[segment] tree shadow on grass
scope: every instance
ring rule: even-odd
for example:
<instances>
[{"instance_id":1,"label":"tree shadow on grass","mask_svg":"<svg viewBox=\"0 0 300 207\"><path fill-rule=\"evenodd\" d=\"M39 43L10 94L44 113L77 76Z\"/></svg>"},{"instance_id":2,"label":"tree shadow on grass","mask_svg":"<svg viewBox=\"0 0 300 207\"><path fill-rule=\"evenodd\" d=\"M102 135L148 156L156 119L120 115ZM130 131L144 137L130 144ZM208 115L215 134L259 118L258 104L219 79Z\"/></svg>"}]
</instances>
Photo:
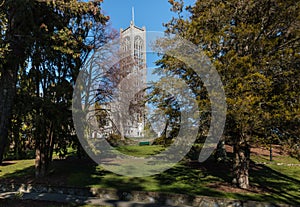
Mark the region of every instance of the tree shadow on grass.
<instances>
[{"instance_id":1,"label":"tree shadow on grass","mask_svg":"<svg viewBox=\"0 0 300 207\"><path fill-rule=\"evenodd\" d=\"M291 177L284 174L265 165L252 163L252 166L250 172L250 182L264 189L268 192L268 195L262 195L262 198L272 201L276 200L280 202L296 205L300 205L300 180ZM293 168L292 166L288 168ZM299 170L300 172L300 167Z\"/></svg>"},{"instance_id":2,"label":"tree shadow on grass","mask_svg":"<svg viewBox=\"0 0 300 207\"><path fill-rule=\"evenodd\" d=\"M70 177L77 173L81 173L85 176L81 179L83 179L91 175L90 173L94 172L97 165L93 163L88 159L84 159L60 160L57 159L52 162L50 167L49 172L46 177L40 178L35 178L35 167L34 165L8 173L0 177L1 183L34 184L41 184L55 186L68 186L69 184ZM78 183L81 184L83 183Z\"/></svg>"},{"instance_id":3,"label":"tree shadow on grass","mask_svg":"<svg viewBox=\"0 0 300 207\"><path fill-rule=\"evenodd\" d=\"M159 182L162 189L165 191L205 196L222 197L227 197L229 196L236 199L245 200L255 200L273 203L276 207L276 203L285 203L295 205L300 205L300 193L299 189L300 185L300 181L270 168L270 167L263 165L257 165L253 162L251 162L249 171L251 188L248 190L244 190L237 188L232 185L232 162L230 161L222 163L217 163L213 158L209 158L208 160L202 163L196 162L187 162L170 169L163 173L154 177L159 181ZM217 185L221 184L225 186L225 192ZM210 187L214 185L215 187Z\"/></svg>"},{"instance_id":4,"label":"tree shadow on grass","mask_svg":"<svg viewBox=\"0 0 300 207\"><path fill-rule=\"evenodd\" d=\"M126 196L135 191L144 191L148 189L146 185L150 184L155 185L155 191L178 193L192 195L198 195L218 197L227 197L229 192L224 192L208 186L209 184L216 183L227 183L229 186L231 182L231 169L232 163L217 163L210 159L203 163L193 162L179 164L164 172L151 177L139 178L128 178L114 174L98 167L98 165L89 159L77 159L74 158L65 160L54 160L51 173L44 179L34 179L34 165L5 175L0 178L0 182L15 183L24 183L41 184L54 186L87 187L94 186L102 188L110 188L115 189L120 200L127 200ZM260 194L254 193L251 194L245 193L231 193L231 197L234 194L234 198L245 200L254 200L267 201L273 203L277 203L300 204L300 191L299 193L300 180L291 177L264 165L257 165L252 162L250 172L250 182L253 186L257 186L264 191Z\"/></svg>"},{"instance_id":5,"label":"tree shadow on grass","mask_svg":"<svg viewBox=\"0 0 300 207\"><path fill-rule=\"evenodd\" d=\"M32 181L34 178L34 166L32 166L19 170L17 170L11 173L4 174L4 175L0 177L0 183L4 183L8 184L13 183L26 183L24 184L32 183Z\"/></svg>"},{"instance_id":6,"label":"tree shadow on grass","mask_svg":"<svg viewBox=\"0 0 300 207\"><path fill-rule=\"evenodd\" d=\"M238 193L236 197L239 199L250 200L254 199L259 201L263 201L273 203L285 203L295 205L300 205L300 180L294 178L286 175L265 165L260 164L250 161L249 177L251 188L247 191L246 189L244 193ZM198 163L198 168L210 175L220 178L230 186L234 187L232 184L232 170L233 162L229 161L222 163L218 163L211 158L203 163ZM228 152L228 157L233 161L233 154ZM257 188L259 192L255 192ZM300 167L299 170L300 173Z\"/></svg>"},{"instance_id":7,"label":"tree shadow on grass","mask_svg":"<svg viewBox=\"0 0 300 207\"><path fill-rule=\"evenodd\" d=\"M3 161L1 165L0 166L7 166L16 164L18 162L8 161Z\"/></svg>"},{"instance_id":8,"label":"tree shadow on grass","mask_svg":"<svg viewBox=\"0 0 300 207\"><path fill-rule=\"evenodd\" d=\"M208 175L210 174L201 168L197 169L193 166L181 163L163 173L156 175L155 179L159 181L161 188L161 190L169 192L179 193L191 195L215 196L224 196L223 193L207 187L206 186L207 183L220 181L220 178Z\"/></svg>"}]
</instances>

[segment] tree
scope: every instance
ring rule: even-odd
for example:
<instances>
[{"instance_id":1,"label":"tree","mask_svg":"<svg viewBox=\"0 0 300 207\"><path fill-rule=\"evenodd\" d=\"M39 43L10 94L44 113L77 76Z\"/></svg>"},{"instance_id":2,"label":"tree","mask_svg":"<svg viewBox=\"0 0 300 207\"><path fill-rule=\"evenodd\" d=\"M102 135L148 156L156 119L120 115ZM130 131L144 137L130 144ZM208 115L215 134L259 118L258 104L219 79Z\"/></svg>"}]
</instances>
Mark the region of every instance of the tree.
<instances>
[{"instance_id":1,"label":"tree","mask_svg":"<svg viewBox=\"0 0 300 207\"><path fill-rule=\"evenodd\" d=\"M153 83L148 89L148 94L145 100L151 105L153 116L149 117L149 121L150 121L156 125L157 130L159 130L160 136L154 140L153 144L164 145L166 148L172 144L174 138L178 136L181 120L180 114L181 110L177 100L176 99L175 95L169 93L163 90L161 86L164 85L168 85L170 79L166 78L162 78L157 82ZM165 125L161 125L163 120L165 120Z\"/></svg>"},{"instance_id":2,"label":"tree","mask_svg":"<svg viewBox=\"0 0 300 207\"><path fill-rule=\"evenodd\" d=\"M16 87L17 73L19 68L24 64L27 54L26 47L33 42L29 41L25 42L25 38L29 33L28 28L25 21L25 18L22 19L21 15L21 11L18 14L17 8L24 8L26 2L18 1L2 1L1 4L1 19L3 20L1 28L1 45L2 49L0 71L0 139L0 165L2 162L3 154L8 141L8 133L11 117L11 113L14 99L14 95L16 91ZM30 16L26 11L22 11L25 16ZM32 4L29 4L28 7L32 6Z\"/></svg>"},{"instance_id":3,"label":"tree","mask_svg":"<svg viewBox=\"0 0 300 207\"><path fill-rule=\"evenodd\" d=\"M9 47L5 50L1 43L1 52L5 51L3 57L1 57L0 74L0 118L0 163L1 163L8 137L8 131L11 118L11 114L17 87L18 77L30 76L28 80L31 86L28 90L26 95L30 96L35 123L35 128L44 133L35 132L36 158L36 162L37 176L44 176L47 170L47 162L51 160L53 145L53 135L57 138L61 137L59 129L72 130L71 114L69 109L72 95L72 85L75 81L81 67L91 50L105 42L105 24L108 18L103 15L100 8L101 0L97 0L88 2L79 2L74 0L64 1L12 1L8 0L3 2L1 9L1 13L7 21L5 25L7 29L1 28L2 39ZM26 67L28 72L18 76L20 73L20 69Z\"/></svg>"},{"instance_id":4,"label":"tree","mask_svg":"<svg viewBox=\"0 0 300 207\"><path fill-rule=\"evenodd\" d=\"M200 46L211 59L222 79L226 92L228 110L225 135L228 141L232 143L234 148L234 181L240 188L249 188L250 145L264 139L277 129L287 132L293 131L294 127L299 124L299 87L299 29L300 21L299 2L295 1L267 0L257 0L253 1L231 0L227 1L217 0L196 1L195 5L187 8L191 15L189 20L182 19L183 1L178 2L169 0L172 5L172 10L178 13L178 18L174 18L166 25L168 33L178 34ZM176 64L176 60L171 60L166 56L162 60L165 68L172 72L184 71L180 65Z\"/></svg>"}]
</instances>

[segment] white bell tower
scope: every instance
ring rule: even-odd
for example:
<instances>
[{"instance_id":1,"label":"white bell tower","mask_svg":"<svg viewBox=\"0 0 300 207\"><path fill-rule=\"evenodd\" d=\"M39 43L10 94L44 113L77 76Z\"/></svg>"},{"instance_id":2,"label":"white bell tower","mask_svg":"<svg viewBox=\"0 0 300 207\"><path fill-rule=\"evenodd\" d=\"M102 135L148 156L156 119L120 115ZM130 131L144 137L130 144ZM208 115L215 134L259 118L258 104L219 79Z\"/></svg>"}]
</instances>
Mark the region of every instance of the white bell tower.
<instances>
[{"instance_id":1,"label":"white bell tower","mask_svg":"<svg viewBox=\"0 0 300 207\"><path fill-rule=\"evenodd\" d=\"M138 74L138 78L128 83L128 87L137 87L143 90L146 88L147 69L146 62L146 29L144 25L142 28L136 26L134 20L135 20L134 9L132 7L132 19L130 23L130 26L125 29L120 28L120 52L121 56L120 69L120 73L125 77L129 74L133 73ZM145 119L144 114L145 110L145 106L139 105L143 99L145 92L141 91L135 95L134 100L132 100L132 106L130 118L125 124L124 129L124 135L128 137L144 137Z\"/></svg>"}]
</instances>

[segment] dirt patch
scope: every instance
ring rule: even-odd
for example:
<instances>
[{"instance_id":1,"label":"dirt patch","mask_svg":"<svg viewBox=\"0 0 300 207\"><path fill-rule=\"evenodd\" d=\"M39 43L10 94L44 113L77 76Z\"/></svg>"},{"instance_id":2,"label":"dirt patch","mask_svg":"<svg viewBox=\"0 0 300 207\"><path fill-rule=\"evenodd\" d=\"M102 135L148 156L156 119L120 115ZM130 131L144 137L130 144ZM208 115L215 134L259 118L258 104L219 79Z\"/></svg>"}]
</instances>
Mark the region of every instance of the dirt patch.
<instances>
[{"instance_id":1,"label":"dirt patch","mask_svg":"<svg viewBox=\"0 0 300 207\"><path fill-rule=\"evenodd\" d=\"M251 146L251 153L257 155L268 156L270 155L270 151L269 148L265 147L261 147ZM288 155L288 154L284 152L281 146L277 145L273 145L272 148L272 155L275 156ZM233 153L233 147L229 145L225 145L225 148L226 152L231 153Z\"/></svg>"},{"instance_id":2,"label":"dirt patch","mask_svg":"<svg viewBox=\"0 0 300 207\"><path fill-rule=\"evenodd\" d=\"M267 156L271 155L270 154L270 149L266 147L252 147L251 149L251 153L258 155ZM272 148L272 155L274 156L278 156L287 155L287 153L284 153L284 152L281 146L277 145L273 145Z\"/></svg>"},{"instance_id":3,"label":"dirt patch","mask_svg":"<svg viewBox=\"0 0 300 207\"><path fill-rule=\"evenodd\" d=\"M257 186L250 186L249 189L244 189L238 188L235 186L230 184L230 183L217 182L208 185L206 186L215 189L219 191L225 192L236 193L246 194L249 193L266 193L269 192L265 189L261 188Z\"/></svg>"}]
</instances>

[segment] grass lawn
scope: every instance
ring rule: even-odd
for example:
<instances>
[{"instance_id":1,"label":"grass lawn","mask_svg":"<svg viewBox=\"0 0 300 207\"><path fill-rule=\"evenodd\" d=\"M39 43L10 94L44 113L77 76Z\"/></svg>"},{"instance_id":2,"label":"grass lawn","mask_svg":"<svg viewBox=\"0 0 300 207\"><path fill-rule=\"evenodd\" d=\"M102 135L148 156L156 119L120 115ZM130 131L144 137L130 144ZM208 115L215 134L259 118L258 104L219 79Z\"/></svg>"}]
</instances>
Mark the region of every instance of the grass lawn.
<instances>
[{"instance_id":1,"label":"grass lawn","mask_svg":"<svg viewBox=\"0 0 300 207\"><path fill-rule=\"evenodd\" d=\"M270 161L270 157L266 155L252 155L252 160L256 162L265 163L265 162L267 163L274 164L281 163L296 164L300 165L300 161L298 159L291 157L287 155L275 156L273 156L272 161Z\"/></svg>"},{"instance_id":2,"label":"grass lawn","mask_svg":"<svg viewBox=\"0 0 300 207\"><path fill-rule=\"evenodd\" d=\"M164 147L162 146L121 146L116 148L117 150L127 155L129 155L139 157L147 157L147 156L156 154L164 150Z\"/></svg>"},{"instance_id":3,"label":"grass lawn","mask_svg":"<svg viewBox=\"0 0 300 207\"><path fill-rule=\"evenodd\" d=\"M9 161L5 161L3 164L3 166L0 166L0 179L4 177L6 175L13 174L15 178L16 177L23 177L32 174L33 166L34 168L34 163L35 161L31 159L32 160L25 160Z\"/></svg>"},{"instance_id":4,"label":"grass lawn","mask_svg":"<svg viewBox=\"0 0 300 207\"><path fill-rule=\"evenodd\" d=\"M46 178L41 180L34 178L34 161L30 160L12 161L5 166L0 166L0 182L23 182L42 183L52 185L58 185L82 187L86 187L109 188L127 191L133 191L137 190L144 191L155 191L208 196L221 197L245 200L255 200L276 203L300 204L300 166L283 166L271 164L263 165L251 163L250 177L251 189L247 191L235 188L231 184L231 164L217 164L213 160L209 160L204 163L180 163L163 173L152 176L137 178L124 177L107 171L93 162L86 159L80 160L73 158L63 160L54 160L52 167L55 170ZM160 146L131 146L129 147L121 147L117 150L126 154L137 156L146 156L157 153L164 149ZM286 158L278 158L279 160L298 162L300 162L288 157ZM254 156L253 159L256 160L262 158Z\"/></svg>"}]
</instances>

